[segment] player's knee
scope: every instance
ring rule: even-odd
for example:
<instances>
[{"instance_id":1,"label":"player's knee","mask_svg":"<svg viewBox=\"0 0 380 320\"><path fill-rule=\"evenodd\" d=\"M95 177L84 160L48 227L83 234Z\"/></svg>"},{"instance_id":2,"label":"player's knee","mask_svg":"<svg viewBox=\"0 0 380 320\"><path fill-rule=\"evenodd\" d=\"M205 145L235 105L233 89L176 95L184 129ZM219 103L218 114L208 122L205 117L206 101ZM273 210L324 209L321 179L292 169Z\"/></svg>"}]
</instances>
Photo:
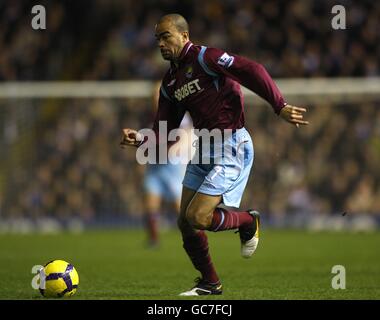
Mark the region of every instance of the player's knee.
<instances>
[{"instance_id":1,"label":"player's knee","mask_svg":"<svg viewBox=\"0 0 380 320\"><path fill-rule=\"evenodd\" d=\"M208 229L210 225L209 217L208 213L198 209L193 209L189 207L186 212L186 217L188 222L193 228L197 229L204 230Z\"/></svg>"}]
</instances>

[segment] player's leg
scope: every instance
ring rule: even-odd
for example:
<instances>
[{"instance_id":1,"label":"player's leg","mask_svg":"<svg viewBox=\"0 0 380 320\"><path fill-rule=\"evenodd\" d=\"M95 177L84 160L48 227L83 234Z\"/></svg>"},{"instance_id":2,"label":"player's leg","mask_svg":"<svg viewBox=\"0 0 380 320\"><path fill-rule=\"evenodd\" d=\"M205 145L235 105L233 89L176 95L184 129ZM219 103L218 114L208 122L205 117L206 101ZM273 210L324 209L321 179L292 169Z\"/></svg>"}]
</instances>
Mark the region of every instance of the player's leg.
<instances>
[{"instance_id":1,"label":"player's leg","mask_svg":"<svg viewBox=\"0 0 380 320\"><path fill-rule=\"evenodd\" d=\"M217 207L222 200L227 205L238 207L253 163L253 145L248 133L244 130L239 136L235 136L232 140L235 156L225 159L224 163L216 165L189 164L183 181L184 189L190 189L182 204L181 213L178 223L184 239L184 247L194 265L202 273L202 279L193 290L184 293L184 295L214 294L221 293L221 286L216 286L220 283L209 256L207 238L203 230L222 231L237 228L241 230L253 230L254 219L249 212L242 212L228 211ZM247 241L242 238L242 254ZM196 233L195 229L202 229ZM228 156L227 152L223 153Z\"/></svg>"},{"instance_id":2,"label":"player's leg","mask_svg":"<svg viewBox=\"0 0 380 320\"><path fill-rule=\"evenodd\" d=\"M163 165L154 164L150 164L146 166L146 169L144 179L144 224L148 239L148 246L153 247L157 247L159 240L159 225L160 211L163 198L163 194L165 193L165 189L162 183L161 173L163 169Z\"/></svg>"},{"instance_id":3,"label":"player's leg","mask_svg":"<svg viewBox=\"0 0 380 320\"><path fill-rule=\"evenodd\" d=\"M176 200L175 200L173 204L173 208L178 215L180 214L181 203L181 199L180 198Z\"/></svg>"},{"instance_id":4,"label":"player's leg","mask_svg":"<svg viewBox=\"0 0 380 320\"><path fill-rule=\"evenodd\" d=\"M253 219L251 215L248 211L240 211L228 210L216 207L222 202L222 195L209 195L197 192L192 199L187 208L186 217L188 221L194 228L216 232L240 228L252 224Z\"/></svg>"},{"instance_id":5,"label":"player's leg","mask_svg":"<svg viewBox=\"0 0 380 320\"><path fill-rule=\"evenodd\" d=\"M178 226L182 234L183 242L183 247L195 267L201 274L201 278L198 279L195 287L188 291L181 293L181 295L190 296L217 294L221 294L222 292L221 284L217 275L209 253L208 242L207 236L203 230L196 230L186 217L187 208L196 194L196 191L183 186L180 215L178 219ZM217 203L221 202L214 197L212 198L213 206L217 205ZM212 205L208 203L207 205Z\"/></svg>"},{"instance_id":6,"label":"player's leg","mask_svg":"<svg viewBox=\"0 0 380 320\"><path fill-rule=\"evenodd\" d=\"M216 232L234 229L238 229L241 242L241 253L244 258L250 258L255 251L257 247L259 239L259 229L260 217L258 212L254 210L240 211L226 209L217 207L222 200L222 196L207 195L202 193L197 192L192 199L187 208L186 214L186 218L189 224L194 228Z\"/></svg>"},{"instance_id":7,"label":"player's leg","mask_svg":"<svg viewBox=\"0 0 380 320\"><path fill-rule=\"evenodd\" d=\"M171 209L176 213L178 218L180 213L182 193L182 183L186 169L186 166L182 164L167 164L162 174L165 190L164 196L166 201L170 204Z\"/></svg>"},{"instance_id":8,"label":"player's leg","mask_svg":"<svg viewBox=\"0 0 380 320\"><path fill-rule=\"evenodd\" d=\"M257 211L252 210L242 211L230 210L204 205L208 203L206 199L212 195L222 195L222 201L226 206L233 207L239 207L249 177L253 162L254 156L253 144L250 135L245 129L241 129L230 139L225 139L225 151L223 157L223 162L216 165L205 175L200 185L197 189L197 193L192 200L187 210L187 217L190 223L196 228L215 232L233 229L238 229L240 235L241 245L241 253L243 257L248 258L255 252L258 243L259 229L259 215ZM192 168L192 177L204 172L198 167ZM189 179L186 183L192 183Z\"/></svg>"},{"instance_id":9,"label":"player's leg","mask_svg":"<svg viewBox=\"0 0 380 320\"><path fill-rule=\"evenodd\" d=\"M177 222L178 222L178 226L182 234L183 235L187 236L188 235L190 236L196 233L196 231L188 222L186 218L186 211L189 204L196 193L196 191L183 186L180 204L180 213Z\"/></svg>"},{"instance_id":10,"label":"player's leg","mask_svg":"<svg viewBox=\"0 0 380 320\"><path fill-rule=\"evenodd\" d=\"M224 185L228 186L225 192L223 192L223 202L226 206L238 208L246 186L254 160L254 152L253 143L248 131L243 128L237 131L234 137L224 142L231 148L232 152L225 153L225 164L223 173ZM241 248L241 254L244 258L248 258L252 256L256 249L259 241L259 233L260 217L258 212L254 210L249 210L242 212L227 210L219 208L213 215L212 223L209 230L218 231L232 229L238 226L238 231L240 236Z\"/></svg>"},{"instance_id":11,"label":"player's leg","mask_svg":"<svg viewBox=\"0 0 380 320\"><path fill-rule=\"evenodd\" d=\"M156 194L147 192L144 197L144 201L145 209L144 211L145 215L144 219L145 227L147 233L148 239L148 245L152 247L157 246L159 241L159 213L161 205L162 200L160 196Z\"/></svg>"}]
</instances>

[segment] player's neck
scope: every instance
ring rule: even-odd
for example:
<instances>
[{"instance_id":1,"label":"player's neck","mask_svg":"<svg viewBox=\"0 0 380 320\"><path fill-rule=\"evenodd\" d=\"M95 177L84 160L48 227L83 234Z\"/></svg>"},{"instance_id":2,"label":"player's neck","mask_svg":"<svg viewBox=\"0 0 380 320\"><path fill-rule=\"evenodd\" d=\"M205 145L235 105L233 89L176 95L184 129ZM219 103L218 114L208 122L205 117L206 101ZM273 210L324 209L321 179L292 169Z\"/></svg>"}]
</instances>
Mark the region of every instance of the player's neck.
<instances>
[{"instance_id":1,"label":"player's neck","mask_svg":"<svg viewBox=\"0 0 380 320\"><path fill-rule=\"evenodd\" d=\"M179 65L179 61L177 60L173 60L172 62L177 69Z\"/></svg>"},{"instance_id":2,"label":"player's neck","mask_svg":"<svg viewBox=\"0 0 380 320\"><path fill-rule=\"evenodd\" d=\"M182 47L179 51L179 53L177 57L173 58L173 60L171 62L177 67L178 67L180 62L184 56L184 50L186 49L187 45L190 41L188 40Z\"/></svg>"}]
</instances>

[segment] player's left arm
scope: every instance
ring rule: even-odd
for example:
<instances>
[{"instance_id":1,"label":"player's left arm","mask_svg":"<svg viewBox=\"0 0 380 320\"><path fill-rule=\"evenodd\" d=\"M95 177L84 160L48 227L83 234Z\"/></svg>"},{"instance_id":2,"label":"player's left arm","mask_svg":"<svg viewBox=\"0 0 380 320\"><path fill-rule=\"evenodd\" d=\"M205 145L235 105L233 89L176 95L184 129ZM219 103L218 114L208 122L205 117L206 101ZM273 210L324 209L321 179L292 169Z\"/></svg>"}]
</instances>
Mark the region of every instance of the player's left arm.
<instances>
[{"instance_id":1,"label":"player's left arm","mask_svg":"<svg viewBox=\"0 0 380 320\"><path fill-rule=\"evenodd\" d=\"M288 104L287 104L281 109L280 114L280 116L285 120L290 123L295 125L297 128L301 125L307 125L310 123L306 120L304 120L304 113L307 111L306 108L293 106Z\"/></svg>"},{"instance_id":2,"label":"player's left arm","mask_svg":"<svg viewBox=\"0 0 380 320\"><path fill-rule=\"evenodd\" d=\"M299 127L299 125L307 125L309 121L305 121L303 117L306 109L290 105L286 103L280 91L275 83L264 67L264 66L252 60L236 55L231 55L221 50L214 48L208 48L205 53L204 57L204 61L209 68L214 72L218 74L222 74L233 79L257 94L268 102L272 107L275 113L279 115L285 120Z\"/></svg>"}]
</instances>

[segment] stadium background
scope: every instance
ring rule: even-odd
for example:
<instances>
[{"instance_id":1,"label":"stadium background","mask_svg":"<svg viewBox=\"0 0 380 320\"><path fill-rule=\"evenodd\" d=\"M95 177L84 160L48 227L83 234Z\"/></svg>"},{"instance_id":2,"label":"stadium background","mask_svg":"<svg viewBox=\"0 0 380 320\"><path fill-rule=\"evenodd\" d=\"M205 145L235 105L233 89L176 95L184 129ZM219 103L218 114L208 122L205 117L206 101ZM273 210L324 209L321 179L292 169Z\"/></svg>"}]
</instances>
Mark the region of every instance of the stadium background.
<instances>
[{"instance_id":1,"label":"stadium background","mask_svg":"<svg viewBox=\"0 0 380 320\"><path fill-rule=\"evenodd\" d=\"M3 85L10 81L70 81L159 80L167 68L156 48L154 26L159 16L167 12L181 12L189 19L192 42L222 48L254 59L263 64L274 78L333 78L348 77L376 79L379 75L379 24L380 6L371 1L342 1L349 9L347 16L347 30L333 30L331 25L333 1L180 1L97 1L39 1L47 10L47 30L33 30L30 26L32 1L3 1L0 5L0 78ZM123 127L143 128L150 125L151 100L147 98L24 98L12 99L0 98L0 230L27 230L31 228L57 228L69 225L77 227L94 224L103 225L122 222L138 225L142 214L141 179L143 168L136 163L133 152L121 150L118 145ZM241 207L255 206L264 212L269 224L338 228L348 227L373 229L380 215L380 95L367 96L358 94L355 99L330 99L328 95L304 99L288 98L289 102L307 106L310 126L297 130L278 120L268 105L263 105L259 99L248 100L246 126L253 135L256 151L254 169ZM300 86L297 90L301 93L306 89ZM345 219L340 218L344 212L348 213Z\"/></svg>"},{"instance_id":2,"label":"stadium background","mask_svg":"<svg viewBox=\"0 0 380 320\"><path fill-rule=\"evenodd\" d=\"M176 228L163 234L162 248L156 251L143 250L142 216L143 212L142 181L144 167L137 165L134 152L119 148L122 127L149 127L151 120L151 84L160 79L167 67L157 50L153 32L158 17L167 12L180 12L189 20L192 42L221 48L254 59L263 64L274 78L290 103L308 108L307 117L311 124L298 130L277 118L268 105L255 96L247 96L246 125L254 140L256 155L253 171L242 202L242 208L256 206L263 214L261 244L253 260L243 261L239 254L239 240L233 232L209 233L210 249L225 286L224 299L379 299L380 261L378 253L380 209L380 41L379 37L380 5L375 1L339 1L347 10L347 30L333 30L331 25L333 1L218 1L214 0L178 1L83 0L79 1L29 1L11 0L0 2L0 299L42 299L30 286L32 266L54 259L64 259L74 264L81 278L77 299L175 299L179 291L189 287L195 274L183 250L179 233ZM331 267L342 264L347 270L347 290L331 289ZM31 8L35 4L45 5L47 15L47 30L33 30ZM173 215L165 211L167 224L174 223Z\"/></svg>"}]
</instances>

